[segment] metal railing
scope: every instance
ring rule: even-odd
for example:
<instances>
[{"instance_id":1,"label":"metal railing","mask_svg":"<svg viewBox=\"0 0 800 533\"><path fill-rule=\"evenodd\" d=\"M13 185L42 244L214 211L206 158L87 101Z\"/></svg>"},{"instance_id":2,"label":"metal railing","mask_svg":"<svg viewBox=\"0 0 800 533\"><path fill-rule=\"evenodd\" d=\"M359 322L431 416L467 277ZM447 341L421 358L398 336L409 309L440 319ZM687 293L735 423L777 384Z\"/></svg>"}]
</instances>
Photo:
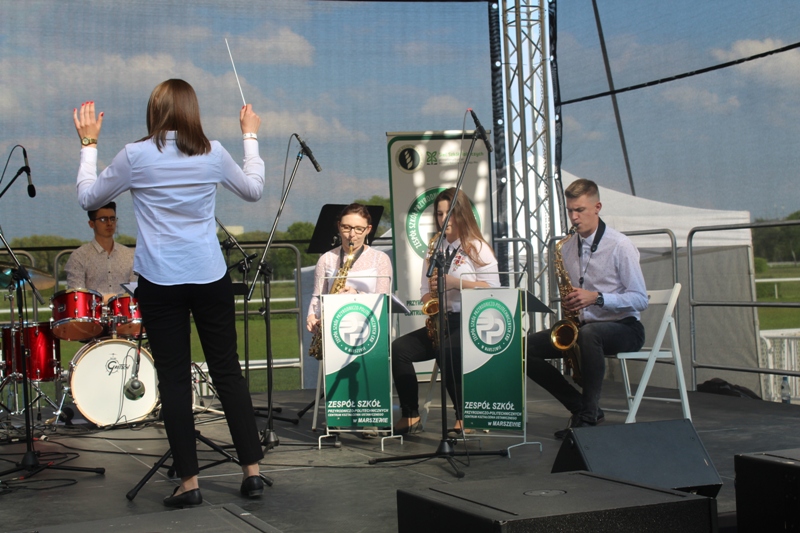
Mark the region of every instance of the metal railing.
<instances>
[{"instance_id":1,"label":"metal railing","mask_svg":"<svg viewBox=\"0 0 800 533\"><path fill-rule=\"evenodd\" d=\"M277 303L295 302L292 307L280 309L270 309L270 315L294 315L298 338L298 357L278 358L274 359L274 368L298 368L300 372L300 379L302 384L304 369L303 360L303 327L302 312L300 308L302 300L302 280L299 274L302 267L300 250L294 245L287 243L273 243L270 248L270 252L277 250L291 250L294 254L294 262L297 275L295 280L274 280L270 284L295 283L294 298L271 298L270 302ZM247 333L248 327L247 322L253 313L249 308L250 302L257 305L264 304L263 297L253 298L248 304L243 296L236 296L237 310L236 315L245 318L245 363L246 373L251 367L249 355L249 337ZM63 248L42 247L42 250L52 251L57 249L61 250L53 258L52 269L53 275L57 281L53 293L57 292L62 288L66 287L64 280L58 281L62 274L63 258L76 250L77 245ZM35 259L32 253L40 248L31 248L27 250L14 252L20 259L24 257L28 259L32 267L36 268ZM242 245L242 249L262 252L265 243L248 243ZM254 367L263 366L261 360L252 360ZM36 310L40 312L50 311L46 305ZM257 290L264 284L261 280L257 280ZM239 306L244 309L238 311Z\"/></svg>"},{"instance_id":2,"label":"metal railing","mask_svg":"<svg viewBox=\"0 0 800 533\"><path fill-rule=\"evenodd\" d=\"M770 222L696 227L691 229L687 238L690 318L691 330L692 390L696 390L697 368L715 369L739 372L800 377L800 371L781 369L708 364L697 362L695 322L695 308L700 307L733 307L756 308L800 308L800 302L773 302L739 301L700 300L695 298L693 251L692 243L695 234L701 232L712 232L772 227L795 226L800 226L800 221L785 221L781 222Z\"/></svg>"},{"instance_id":3,"label":"metal railing","mask_svg":"<svg viewBox=\"0 0 800 533\"><path fill-rule=\"evenodd\" d=\"M779 298L778 285L781 283L800 282L800 278L764 278L755 280L755 284L768 284L766 283L774 284L774 290L775 298L778 299Z\"/></svg>"}]
</instances>

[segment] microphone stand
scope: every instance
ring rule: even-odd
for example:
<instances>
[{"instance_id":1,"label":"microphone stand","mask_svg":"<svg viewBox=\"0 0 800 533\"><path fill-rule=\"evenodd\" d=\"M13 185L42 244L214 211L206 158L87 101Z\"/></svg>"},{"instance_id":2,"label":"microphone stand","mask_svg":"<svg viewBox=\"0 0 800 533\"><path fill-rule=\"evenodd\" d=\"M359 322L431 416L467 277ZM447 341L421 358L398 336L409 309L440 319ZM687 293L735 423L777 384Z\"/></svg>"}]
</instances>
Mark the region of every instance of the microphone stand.
<instances>
[{"instance_id":1,"label":"microphone stand","mask_svg":"<svg viewBox=\"0 0 800 533\"><path fill-rule=\"evenodd\" d=\"M266 258L277 230L277 227L300 162L305 154L304 150L300 150L297 155L296 160L282 198L260 260L246 299L248 303L252 298L255 287L260 276L263 280L264 306L259 309L259 313L264 317L265 326L267 361L267 426L262 433L262 444L269 450L279 445L280 441L274 431L273 420L274 419L272 406L273 378L273 360L271 326L271 307L270 303L271 293L270 283L272 272L271 266L267 263ZM294 419L285 419L296 425L300 422L298 417Z\"/></svg>"},{"instance_id":2,"label":"microphone stand","mask_svg":"<svg viewBox=\"0 0 800 533\"><path fill-rule=\"evenodd\" d=\"M437 282L437 292L440 304L438 316L440 390L442 410L441 423L441 439L436 451L431 453L391 457L373 458L369 460L369 464L401 460L414 460L432 458L443 458L454 468L457 479L463 478L466 474L459 470L454 459L455 456L486 455L494 455L507 456L507 450L494 451L456 452L453 447L455 440L448 437L447 408L447 392L446 385L449 373L449 359L445 356L447 336L447 329L445 297L445 270L446 262L442 246L446 236L445 232L459 197L465 172L476 142L479 137L479 133L476 129L473 134L466 158L455 187L456 191L445 218L441 226L441 231L429 264L426 276L431 279L436 268ZM457 397L455 401L461 400Z\"/></svg>"},{"instance_id":3,"label":"microphone stand","mask_svg":"<svg viewBox=\"0 0 800 533\"><path fill-rule=\"evenodd\" d=\"M214 219L227 237L221 244L226 254L227 263L229 263L230 257L230 250L235 247L242 254L243 258L237 263L228 267L228 272L235 268L242 273L244 291L242 295L246 295L248 288L246 279L251 267L251 262L256 256L256 254L248 255L235 238L221 222L218 217ZM245 300L244 311L244 346L245 368L245 378L249 390L250 381L249 354L249 309L248 302Z\"/></svg>"},{"instance_id":4,"label":"microphone stand","mask_svg":"<svg viewBox=\"0 0 800 533\"><path fill-rule=\"evenodd\" d=\"M241 292L237 291L235 293L245 296L249 293L246 278L251 268L251 261L256 258L257 254L248 255L235 238L216 217L216 221L228 238L221 244L228 254L230 250L235 247L242 253L243 259L236 264L229 267L229 271L237 268L242 273L244 280L241 284L235 284L242 286ZM244 333L245 351L245 373L248 390L250 382L249 375L249 317L248 310L250 301L246 299L244 307L245 319ZM298 420L275 416L276 419L297 424ZM254 408L254 414L257 416L267 416L260 413L258 408ZM280 413L282 408L271 408L270 411Z\"/></svg>"},{"instance_id":5,"label":"microphone stand","mask_svg":"<svg viewBox=\"0 0 800 533\"><path fill-rule=\"evenodd\" d=\"M39 304L43 304L44 300L34 285L25 267L22 266L0 230L0 239L15 264L16 268L12 270L12 279L15 285L21 332L19 347L22 375L23 402L25 417L25 431L26 451L21 461L13 468L0 472L0 477L9 474L21 471L28 472L24 477L28 478L48 468L58 470L86 472L104 474L105 468L89 468L60 465L56 465L51 462L43 464L39 462L38 455L33 446L32 424L29 401L29 383L27 367L27 360L30 356L25 347L25 336L22 332L25 309L23 305L23 285L27 282ZM9 360L13 359L9 353Z\"/></svg>"}]
</instances>

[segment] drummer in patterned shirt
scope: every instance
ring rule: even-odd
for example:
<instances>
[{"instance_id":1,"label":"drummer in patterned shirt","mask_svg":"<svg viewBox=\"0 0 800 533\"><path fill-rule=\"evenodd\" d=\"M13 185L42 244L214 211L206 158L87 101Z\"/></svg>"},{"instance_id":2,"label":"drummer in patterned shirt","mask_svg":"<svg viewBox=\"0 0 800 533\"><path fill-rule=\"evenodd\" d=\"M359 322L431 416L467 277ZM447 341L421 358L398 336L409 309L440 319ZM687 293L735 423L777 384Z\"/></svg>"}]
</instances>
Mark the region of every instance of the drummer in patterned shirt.
<instances>
[{"instance_id":1,"label":"drummer in patterned shirt","mask_svg":"<svg viewBox=\"0 0 800 533\"><path fill-rule=\"evenodd\" d=\"M117 228L116 203L110 202L96 211L88 211L89 225L94 233L94 239L75 250L71 255L65 266L68 288L73 289L82 288L92 290L102 294L104 303L110 298L122 292L121 284L136 281L137 277L133 271L134 250L115 242L114 237Z\"/></svg>"}]
</instances>

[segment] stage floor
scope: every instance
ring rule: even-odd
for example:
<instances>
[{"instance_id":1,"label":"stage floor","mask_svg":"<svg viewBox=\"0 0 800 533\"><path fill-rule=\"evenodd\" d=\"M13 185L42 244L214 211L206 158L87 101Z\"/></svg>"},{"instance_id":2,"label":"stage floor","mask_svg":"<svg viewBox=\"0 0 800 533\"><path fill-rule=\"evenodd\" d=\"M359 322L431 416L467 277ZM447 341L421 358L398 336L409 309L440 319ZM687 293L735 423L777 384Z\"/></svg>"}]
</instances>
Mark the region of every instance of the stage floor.
<instances>
[{"instance_id":1,"label":"stage floor","mask_svg":"<svg viewBox=\"0 0 800 533\"><path fill-rule=\"evenodd\" d=\"M230 462L201 471L201 484L206 514L225 507L242 508L247 516L285 532L338 531L397 532L396 489L424 489L436 485L525 476L545 486L561 442L554 439L553 432L566 426L567 412L538 387L529 384L527 440L541 442L542 451L534 444L512 448L510 458L493 455L456 458L458 467L465 477L459 479L446 459L407 460L369 465L369 459L435 452L441 439L441 414L436 400L425 431L400 439L387 439L381 451L381 439L366 439L350 432L340 436L341 447L318 447L318 437L324 433L324 417L320 414L320 430L312 431L312 410L295 424L275 419L273 427L281 443L266 454L260 470L275 481L260 500L249 501L238 494L242 471ZM83 426L48 428L37 426L34 447L42 464L72 458L66 465L105 469L105 475L49 469L20 480L21 472L0 477L0 531L72 531L101 530L114 524L115 531L186 531L231 530L203 522L206 526L180 529L178 517L189 516L184 510L166 513L161 501L175 486L162 468L130 502L125 496L168 448L163 425L156 421L129 427L100 430ZM800 407L703 393L689 393L694 425L724 483L716 499L720 516L735 512L734 455L800 447ZM28 445L17 440L24 435L23 417L11 417L0 430L0 472L10 469L21 459ZM521 437L503 438L481 433L468 443L457 442L456 451L496 451L521 442ZM314 398L313 390L276 392L275 405L283 409L280 416L293 417ZM226 424L212 414L197 415L198 428L204 436L222 445L230 442ZM646 402L639 412L638 422L680 418L680 405ZM625 407L622 385L606 382L602 404L605 409ZM606 411L606 424L623 424L625 414ZM219 459L217 452L200 452L201 462ZM255 406L265 406L265 394L253 395ZM250 525L242 531L269 531ZM176 517L174 528L167 523L170 515ZM268 420L259 417L259 428L265 427ZM421 385L421 397L427 392L427 385ZM43 420L52 412L43 410Z\"/></svg>"}]
</instances>

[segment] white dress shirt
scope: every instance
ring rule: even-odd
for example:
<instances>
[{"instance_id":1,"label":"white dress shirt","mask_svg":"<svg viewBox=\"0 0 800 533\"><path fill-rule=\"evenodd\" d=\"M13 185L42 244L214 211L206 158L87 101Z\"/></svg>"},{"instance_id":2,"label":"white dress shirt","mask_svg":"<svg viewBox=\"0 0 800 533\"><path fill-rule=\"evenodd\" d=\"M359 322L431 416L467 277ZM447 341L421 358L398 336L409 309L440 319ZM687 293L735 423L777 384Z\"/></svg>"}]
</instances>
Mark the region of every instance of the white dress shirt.
<instances>
[{"instance_id":1,"label":"white dress shirt","mask_svg":"<svg viewBox=\"0 0 800 533\"><path fill-rule=\"evenodd\" d=\"M261 198L264 182L264 163L258 153L258 142L254 139L244 140L244 163L241 169L218 141L211 141L211 152L203 155L187 156L176 149L175 132L168 132L166 144L160 152L152 140L131 143L118 153L109 166L97 177L97 148L82 147L77 186L79 203L85 210L98 209L125 191L130 191L138 226L137 246L135 250L134 271L154 283L162 285L199 284L217 281L224 275L227 267L216 235L215 200L219 184L247 201L256 201Z\"/></svg>"}]
</instances>

